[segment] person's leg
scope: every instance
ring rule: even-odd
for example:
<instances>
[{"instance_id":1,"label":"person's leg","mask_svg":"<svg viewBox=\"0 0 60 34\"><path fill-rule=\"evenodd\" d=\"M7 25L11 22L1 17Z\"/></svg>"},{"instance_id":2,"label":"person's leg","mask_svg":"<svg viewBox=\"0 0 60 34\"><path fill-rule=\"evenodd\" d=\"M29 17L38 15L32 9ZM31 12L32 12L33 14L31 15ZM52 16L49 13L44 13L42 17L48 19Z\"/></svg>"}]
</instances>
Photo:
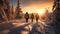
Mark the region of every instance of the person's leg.
<instances>
[{"instance_id":1,"label":"person's leg","mask_svg":"<svg viewBox=\"0 0 60 34\"><path fill-rule=\"evenodd\" d=\"M37 21L38 23L38 18Z\"/></svg>"},{"instance_id":2,"label":"person's leg","mask_svg":"<svg viewBox=\"0 0 60 34\"><path fill-rule=\"evenodd\" d=\"M26 19L26 22L28 22L28 19Z\"/></svg>"},{"instance_id":3,"label":"person's leg","mask_svg":"<svg viewBox=\"0 0 60 34\"><path fill-rule=\"evenodd\" d=\"M38 23L38 18L37 21Z\"/></svg>"},{"instance_id":4,"label":"person's leg","mask_svg":"<svg viewBox=\"0 0 60 34\"><path fill-rule=\"evenodd\" d=\"M38 19L36 19L36 22L38 22Z\"/></svg>"},{"instance_id":5,"label":"person's leg","mask_svg":"<svg viewBox=\"0 0 60 34\"><path fill-rule=\"evenodd\" d=\"M28 23L28 18L27 21Z\"/></svg>"},{"instance_id":6,"label":"person's leg","mask_svg":"<svg viewBox=\"0 0 60 34\"><path fill-rule=\"evenodd\" d=\"M27 23L27 18L26 21Z\"/></svg>"},{"instance_id":7,"label":"person's leg","mask_svg":"<svg viewBox=\"0 0 60 34\"><path fill-rule=\"evenodd\" d=\"M33 18L32 21L33 23Z\"/></svg>"}]
</instances>

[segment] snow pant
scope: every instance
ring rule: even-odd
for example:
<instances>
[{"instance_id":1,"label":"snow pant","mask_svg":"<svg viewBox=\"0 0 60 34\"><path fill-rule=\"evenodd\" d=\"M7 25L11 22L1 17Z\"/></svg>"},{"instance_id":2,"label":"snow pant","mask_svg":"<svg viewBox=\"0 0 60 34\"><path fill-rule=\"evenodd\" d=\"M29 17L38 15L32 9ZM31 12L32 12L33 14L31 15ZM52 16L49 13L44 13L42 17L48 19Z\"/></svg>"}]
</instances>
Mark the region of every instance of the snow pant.
<instances>
[{"instance_id":1,"label":"snow pant","mask_svg":"<svg viewBox=\"0 0 60 34\"><path fill-rule=\"evenodd\" d=\"M26 19L26 22L28 22L28 19Z\"/></svg>"},{"instance_id":2,"label":"snow pant","mask_svg":"<svg viewBox=\"0 0 60 34\"><path fill-rule=\"evenodd\" d=\"M38 22L38 19L36 19L36 22Z\"/></svg>"},{"instance_id":3,"label":"snow pant","mask_svg":"<svg viewBox=\"0 0 60 34\"><path fill-rule=\"evenodd\" d=\"M33 19L31 19L31 22L33 22Z\"/></svg>"}]
</instances>

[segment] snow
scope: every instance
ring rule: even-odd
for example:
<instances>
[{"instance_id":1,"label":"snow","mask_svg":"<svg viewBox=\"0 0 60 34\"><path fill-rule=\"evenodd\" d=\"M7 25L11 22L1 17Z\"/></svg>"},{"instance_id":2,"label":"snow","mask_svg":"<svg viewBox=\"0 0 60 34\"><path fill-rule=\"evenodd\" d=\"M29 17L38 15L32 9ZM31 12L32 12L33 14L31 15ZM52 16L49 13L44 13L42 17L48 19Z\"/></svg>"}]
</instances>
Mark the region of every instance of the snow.
<instances>
[{"instance_id":1,"label":"snow","mask_svg":"<svg viewBox=\"0 0 60 34\"><path fill-rule=\"evenodd\" d=\"M7 30L9 30L8 34L11 34L18 33L25 34L23 33L27 34L31 32L31 33L35 33L36 34L40 32L40 33L47 34L55 34L54 28L51 26L46 24L46 23L39 20L37 23L34 18L34 22L31 22L30 18L27 24L25 21L25 19L20 19L18 20L14 20L8 21L8 23L12 23L13 27L8 25L8 27L9 27L11 28ZM5 31L6 30L4 30L0 32L0 33L4 34L1 32ZM5 23L7 22L2 22ZM18 31L18 32L14 32L17 31ZM4 26L5 26L5 25L4 24ZM19 32L19 31L20 31L21 32ZM5 33L6 32L4 32L4 33ZM13 32L14 33L12 33L12 32Z\"/></svg>"}]
</instances>

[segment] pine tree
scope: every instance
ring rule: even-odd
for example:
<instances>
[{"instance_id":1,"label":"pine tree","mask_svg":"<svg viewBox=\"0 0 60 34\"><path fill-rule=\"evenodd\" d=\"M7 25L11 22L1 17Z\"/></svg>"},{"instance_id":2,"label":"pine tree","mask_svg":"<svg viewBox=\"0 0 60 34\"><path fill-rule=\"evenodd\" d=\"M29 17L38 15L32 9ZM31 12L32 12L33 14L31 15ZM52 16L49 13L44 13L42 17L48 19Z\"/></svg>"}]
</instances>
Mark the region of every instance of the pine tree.
<instances>
[{"instance_id":1,"label":"pine tree","mask_svg":"<svg viewBox=\"0 0 60 34\"><path fill-rule=\"evenodd\" d=\"M54 0L53 11L55 12L53 12L55 19L56 23L55 21L56 25L58 25L60 28L60 6L59 8L60 4L60 2L59 4L60 0Z\"/></svg>"},{"instance_id":2,"label":"pine tree","mask_svg":"<svg viewBox=\"0 0 60 34\"><path fill-rule=\"evenodd\" d=\"M21 18L20 13L22 13L20 6L20 0L18 0L17 6L16 9L16 18Z\"/></svg>"},{"instance_id":3,"label":"pine tree","mask_svg":"<svg viewBox=\"0 0 60 34\"><path fill-rule=\"evenodd\" d=\"M8 20L7 17L6 13L4 8L7 7L5 5L5 1L4 0L0 0L0 15L2 19L3 17L2 21L3 19Z\"/></svg>"},{"instance_id":4,"label":"pine tree","mask_svg":"<svg viewBox=\"0 0 60 34\"><path fill-rule=\"evenodd\" d=\"M9 21L10 17L10 4L9 0L3 0L4 2L3 1L4 11Z\"/></svg>"},{"instance_id":5,"label":"pine tree","mask_svg":"<svg viewBox=\"0 0 60 34\"><path fill-rule=\"evenodd\" d=\"M14 17L14 8L12 3L10 14L10 19L11 21Z\"/></svg>"},{"instance_id":6,"label":"pine tree","mask_svg":"<svg viewBox=\"0 0 60 34\"><path fill-rule=\"evenodd\" d=\"M3 17L2 16L2 12L1 14L2 10L1 9L3 5L3 1L1 0L0 1L0 21Z\"/></svg>"}]
</instances>

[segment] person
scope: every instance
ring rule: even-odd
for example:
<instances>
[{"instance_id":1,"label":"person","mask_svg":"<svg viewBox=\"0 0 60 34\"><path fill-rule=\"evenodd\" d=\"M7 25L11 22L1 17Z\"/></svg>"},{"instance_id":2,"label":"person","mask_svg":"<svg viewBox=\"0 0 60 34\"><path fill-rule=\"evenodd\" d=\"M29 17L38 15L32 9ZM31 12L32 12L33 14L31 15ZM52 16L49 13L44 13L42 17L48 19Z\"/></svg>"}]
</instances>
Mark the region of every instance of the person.
<instances>
[{"instance_id":1,"label":"person","mask_svg":"<svg viewBox=\"0 0 60 34\"><path fill-rule=\"evenodd\" d=\"M36 17L36 22L38 22L39 16L37 13L35 17Z\"/></svg>"},{"instance_id":2,"label":"person","mask_svg":"<svg viewBox=\"0 0 60 34\"><path fill-rule=\"evenodd\" d=\"M26 12L25 16L26 22L28 22L29 16L28 12Z\"/></svg>"},{"instance_id":3,"label":"person","mask_svg":"<svg viewBox=\"0 0 60 34\"><path fill-rule=\"evenodd\" d=\"M33 12L31 15L31 22L33 22L34 16Z\"/></svg>"}]
</instances>

